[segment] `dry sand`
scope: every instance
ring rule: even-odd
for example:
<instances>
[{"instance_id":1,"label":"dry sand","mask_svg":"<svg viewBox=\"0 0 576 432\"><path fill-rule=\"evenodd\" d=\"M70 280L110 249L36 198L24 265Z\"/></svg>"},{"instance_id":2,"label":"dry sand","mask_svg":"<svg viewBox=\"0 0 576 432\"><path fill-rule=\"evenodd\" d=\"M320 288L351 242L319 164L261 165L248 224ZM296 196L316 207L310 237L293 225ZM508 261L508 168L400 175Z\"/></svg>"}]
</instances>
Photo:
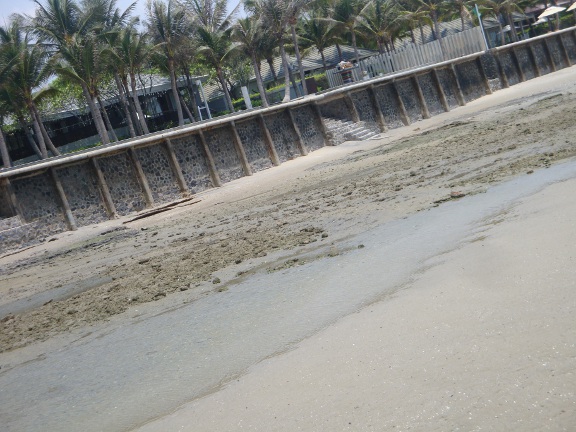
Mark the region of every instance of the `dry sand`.
<instances>
[{"instance_id":1,"label":"dry sand","mask_svg":"<svg viewBox=\"0 0 576 432\"><path fill-rule=\"evenodd\" d=\"M206 296L218 295L236 282L261 271L274 271L296 264L289 258L311 252L329 256L340 241L386 222L442 204L455 192L466 194L482 193L489 186L575 157L576 71L574 67L505 90L434 118L386 134L381 139L326 148L280 166L203 193L171 211L132 222L128 218L55 236L41 246L0 258L0 364L12 368L28 360L130 320ZM224 430L244 419L267 429L297 430L296 420L309 422L303 430L322 430L374 428L418 426L422 430L428 418L443 418L443 399L459 401L455 408L495 419L489 428L507 429L507 422L532 419L508 408L514 399L527 408L529 398L536 414L544 404L543 413L562 421L574 412L574 381L568 410L557 397L552 411L535 391L516 399L511 398L527 380L549 392L561 391L556 377L547 384L537 376L538 350L519 360L519 347L494 355L505 344L494 326L500 312L508 313L509 337L528 345L557 340L535 327L523 304L510 303L522 288L515 279L499 279L511 291L491 292L485 278L502 276L526 260L498 251L517 246L497 226L486 241L468 246L465 253L450 258L455 261L478 256L489 274L479 274L480 266L466 267L475 274L463 275L452 263L440 265L426 274L420 282L391 302L377 305L357 316L347 318L287 355L259 366L241 382L197 404L213 410L221 400L253 398L254 405L242 408L255 416L240 416L235 405L226 403L226 417L217 420L204 411L205 430ZM559 360L563 383L570 384L565 368L574 367L574 345L571 359L558 342L550 343L550 357ZM574 295L558 292L540 312L553 322L556 310L573 305ZM438 289L432 279L462 285L472 304L459 301L458 287L445 288L446 302L431 302ZM439 419L435 429L474 429L461 414L444 427ZM260 380L261 393L253 392L259 379L276 380L286 375L291 383L276 388ZM553 262L538 274L556 288ZM375 367L379 375L370 375L358 362L379 358ZM320 345L339 354L327 358L312 354L311 348L320 349ZM561 240L575 232L566 222L559 231ZM574 335L573 324L559 320L567 335ZM536 285L533 304L546 305ZM491 374L474 376L477 367L489 369ZM287 407L286 402L304 404L301 411ZM502 381L502 387L493 387L483 378ZM400 325L404 338L387 327ZM531 264L519 272L527 274L538 267ZM458 385L463 375L471 378L461 389ZM366 346L355 352L353 339ZM445 317L452 324L451 330L437 317ZM478 248L495 250L480 257ZM211 425L213 420L223 421L222 429ZM531 236L522 234L520 241L532 242ZM73 292L80 284L87 289L83 293ZM356 331L346 328L357 318ZM474 363L479 356L492 362ZM354 354L367 356L353 363ZM560 200L558 207L574 209ZM549 328L560 338L559 327ZM308 371L321 374L306 379ZM517 229L516 225L506 224L508 231ZM272 412L281 420L273 423ZM384 365L392 375L383 375ZM557 255L541 254L548 260ZM396 408L384 413L383 406ZM352 379L356 367L360 376ZM511 423L517 430L525 427Z\"/></svg>"}]
</instances>

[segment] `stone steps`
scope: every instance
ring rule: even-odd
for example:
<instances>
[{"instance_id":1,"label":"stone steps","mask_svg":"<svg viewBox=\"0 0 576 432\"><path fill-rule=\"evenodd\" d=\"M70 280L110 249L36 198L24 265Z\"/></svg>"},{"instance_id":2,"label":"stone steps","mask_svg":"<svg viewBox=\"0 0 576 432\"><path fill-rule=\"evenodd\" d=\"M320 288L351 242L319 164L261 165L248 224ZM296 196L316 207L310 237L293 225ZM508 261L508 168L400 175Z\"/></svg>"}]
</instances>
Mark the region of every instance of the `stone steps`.
<instances>
[{"instance_id":1,"label":"stone steps","mask_svg":"<svg viewBox=\"0 0 576 432\"><path fill-rule=\"evenodd\" d=\"M13 216L15 217L4 218L0 218L0 232L14 228L21 226L22 224L19 217L17 216Z\"/></svg>"},{"instance_id":2,"label":"stone steps","mask_svg":"<svg viewBox=\"0 0 576 432\"><path fill-rule=\"evenodd\" d=\"M338 145L346 141L362 141L373 138L379 137L380 133L367 126L365 122L361 122L355 123L351 121L332 118L325 118L325 124L329 135L333 145Z\"/></svg>"}]
</instances>

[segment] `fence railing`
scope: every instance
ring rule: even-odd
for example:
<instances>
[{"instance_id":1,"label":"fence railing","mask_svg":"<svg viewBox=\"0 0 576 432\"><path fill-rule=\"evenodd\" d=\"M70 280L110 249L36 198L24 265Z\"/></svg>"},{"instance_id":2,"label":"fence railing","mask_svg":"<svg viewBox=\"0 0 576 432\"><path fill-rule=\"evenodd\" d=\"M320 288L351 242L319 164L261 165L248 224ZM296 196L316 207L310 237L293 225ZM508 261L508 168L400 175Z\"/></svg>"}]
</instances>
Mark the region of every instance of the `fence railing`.
<instances>
[{"instance_id":1,"label":"fence railing","mask_svg":"<svg viewBox=\"0 0 576 432\"><path fill-rule=\"evenodd\" d=\"M361 60L359 65L351 69L354 81L359 81L365 78L370 78L378 76L383 76L405 70L436 63L482 51L486 49L479 26L471 29L441 38L443 43L437 40L422 45L416 44L411 44L391 52L378 55ZM344 84L340 70L336 68L327 71L327 78L331 87L337 87Z\"/></svg>"}]
</instances>

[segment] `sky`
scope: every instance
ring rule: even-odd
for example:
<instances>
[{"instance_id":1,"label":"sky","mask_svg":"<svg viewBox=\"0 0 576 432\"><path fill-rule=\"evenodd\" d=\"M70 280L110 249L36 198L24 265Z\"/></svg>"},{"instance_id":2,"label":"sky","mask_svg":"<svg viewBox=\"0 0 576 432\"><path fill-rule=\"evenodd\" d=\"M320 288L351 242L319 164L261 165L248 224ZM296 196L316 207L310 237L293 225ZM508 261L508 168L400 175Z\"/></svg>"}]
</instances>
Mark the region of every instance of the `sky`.
<instances>
[{"instance_id":1,"label":"sky","mask_svg":"<svg viewBox=\"0 0 576 432\"><path fill-rule=\"evenodd\" d=\"M0 24L4 25L8 20L9 16L14 13L33 14L36 4L31 0L0 0ZM138 0L134 14L136 16L140 16L142 20L146 19L146 0ZM117 0L117 7L123 10L127 8L135 0ZM238 4L241 0L228 0L230 10Z\"/></svg>"}]
</instances>

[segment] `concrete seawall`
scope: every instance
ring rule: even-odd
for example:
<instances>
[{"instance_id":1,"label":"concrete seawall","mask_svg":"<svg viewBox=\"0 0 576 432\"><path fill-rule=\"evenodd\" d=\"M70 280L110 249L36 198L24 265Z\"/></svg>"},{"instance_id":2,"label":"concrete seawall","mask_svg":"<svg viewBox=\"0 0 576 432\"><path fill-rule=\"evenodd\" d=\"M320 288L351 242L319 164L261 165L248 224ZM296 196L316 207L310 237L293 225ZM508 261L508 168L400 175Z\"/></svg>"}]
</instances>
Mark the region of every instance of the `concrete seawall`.
<instances>
[{"instance_id":1,"label":"concrete seawall","mask_svg":"<svg viewBox=\"0 0 576 432\"><path fill-rule=\"evenodd\" d=\"M447 111L500 89L576 64L576 27L565 30L492 50L389 76L361 82L266 109L252 110L151 135L6 170L0 171L0 252L30 244L49 235L162 205L273 166L328 145L338 145L343 138L335 133L334 124L352 124L373 132L400 127Z\"/></svg>"}]
</instances>

